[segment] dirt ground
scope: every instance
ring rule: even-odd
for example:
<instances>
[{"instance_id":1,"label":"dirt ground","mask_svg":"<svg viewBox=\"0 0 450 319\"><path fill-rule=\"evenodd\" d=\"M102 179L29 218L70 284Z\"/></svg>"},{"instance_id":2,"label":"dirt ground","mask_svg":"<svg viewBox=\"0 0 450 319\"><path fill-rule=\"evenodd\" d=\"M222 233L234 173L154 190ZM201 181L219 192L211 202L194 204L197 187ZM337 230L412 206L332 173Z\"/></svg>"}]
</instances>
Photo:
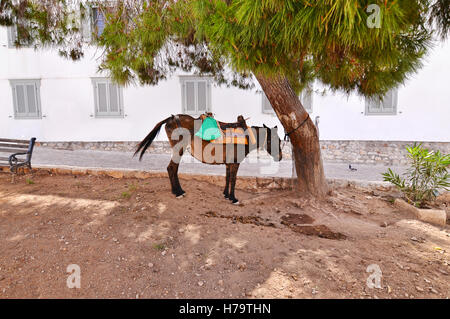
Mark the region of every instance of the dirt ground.
<instances>
[{"instance_id":1,"label":"dirt ground","mask_svg":"<svg viewBox=\"0 0 450 319\"><path fill-rule=\"evenodd\" d=\"M87 176L20 176L12 184L10 174L0 174L0 298L335 298L448 298L450 294L450 227L437 227L416 220L393 206L393 194L349 188L336 188L326 200L320 202L299 197L292 192L281 191L259 194L238 190L236 195L242 202L241 206L232 205L222 197L222 187L204 182L181 180L187 196L177 200L170 192L168 178L142 180ZM79 265L81 272L81 288L69 289L66 284L69 274L66 267L71 264ZM369 288L366 281L372 273L367 271L368 265L378 265L381 271L381 288ZM442 202L440 206L449 208L450 202Z\"/></svg>"}]
</instances>

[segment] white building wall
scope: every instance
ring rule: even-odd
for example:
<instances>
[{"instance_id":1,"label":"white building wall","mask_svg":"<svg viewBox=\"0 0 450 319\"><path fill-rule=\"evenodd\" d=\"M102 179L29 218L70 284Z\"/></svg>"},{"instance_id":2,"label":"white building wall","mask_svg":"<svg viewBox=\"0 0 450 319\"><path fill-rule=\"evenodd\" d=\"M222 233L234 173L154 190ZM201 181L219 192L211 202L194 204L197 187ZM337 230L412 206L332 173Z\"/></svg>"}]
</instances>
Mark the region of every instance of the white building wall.
<instances>
[{"instance_id":1,"label":"white building wall","mask_svg":"<svg viewBox=\"0 0 450 319\"><path fill-rule=\"evenodd\" d=\"M411 77L404 85L399 88L397 114L392 116L388 115L365 115L364 99L354 95L348 98L342 94L329 94L325 97L315 96L313 117L320 116L320 138L326 140L383 140L406 141L433 141L450 142L450 42L448 41L437 46L426 59L424 67Z\"/></svg>"},{"instance_id":2,"label":"white building wall","mask_svg":"<svg viewBox=\"0 0 450 319\"><path fill-rule=\"evenodd\" d=\"M102 76L97 73L99 51L92 49L86 52L86 56L82 61L72 62L59 57L56 52L44 51L37 52L32 49L12 49L7 47L6 28L0 28L0 137L29 139L33 135L40 141L139 141L153 128L156 123L173 114L181 113L181 87L177 75L155 87L130 86L123 89L125 118L94 118L94 95L91 77ZM354 95L348 97L341 94L314 95L312 119L320 115L320 139L325 140L356 140L433 141L450 142L450 89L448 77L450 69L450 43L447 42L435 48L426 61L426 66L410 79L399 91L397 115L390 116L386 115L368 116L364 114L365 104L363 99ZM249 117L248 124L257 125L281 126L275 115L262 114L261 109L261 94L256 90L246 91L235 88L218 87L212 86L212 110L218 120L225 121L234 121L239 114ZM12 92L9 79L41 79L41 101L42 119L14 119ZM160 140L167 139L163 131L159 136Z\"/></svg>"}]
</instances>

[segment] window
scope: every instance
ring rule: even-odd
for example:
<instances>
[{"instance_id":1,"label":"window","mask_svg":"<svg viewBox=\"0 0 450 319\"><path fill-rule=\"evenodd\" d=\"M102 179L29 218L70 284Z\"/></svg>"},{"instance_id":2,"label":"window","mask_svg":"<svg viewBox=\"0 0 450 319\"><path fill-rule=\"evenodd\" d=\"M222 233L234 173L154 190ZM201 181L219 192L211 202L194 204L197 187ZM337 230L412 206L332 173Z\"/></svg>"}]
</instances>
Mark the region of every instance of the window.
<instances>
[{"instance_id":1,"label":"window","mask_svg":"<svg viewBox=\"0 0 450 319\"><path fill-rule=\"evenodd\" d=\"M122 88L116 84L112 83L110 79L104 78L93 78L92 81L94 88L95 114L96 117L123 117L123 105Z\"/></svg>"},{"instance_id":2,"label":"window","mask_svg":"<svg viewBox=\"0 0 450 319\"><path fill-rule=\"evenodd\" d=\"M313 109L312 107L313 103L313 97L312 92L314 92L310 89L304 89L300 95L299 98L302 104L306 110L307 112L311 113ZM275 114L275 113L267 97L263 91L262 94L262 112L268 114Z\"/></svg>"},{"instance_id":3,"label":"window","mask_svg":"<svg viewBox=\"0 0 450 319\"><path fill-rule=\"evenodd\" d=\"M101 8L92 8L92 28L94 33L99 37L103 33L105 26L105 17L104 13Z\"/></svg>"},{"instance_id":4,"label":"window","mask_svg":"<svg viewBox=\"0 0 450 319\"><path fill-rule=\"evenodd\" d=\"M15 43L17 39L17 30L15 26L11 26L7 28L8 43L8 47L10 48L14 48L15 47Z\"/></svg>"},{"instance_id":5,"label":"window","mask_svg":"<svg viewBox=\"0 0 450 319\"><path fill-rule=\"evenodd\" d=\"M12 87L13 100L14 112L14 118L19 119L41 119L40 96L40 80L9 80Z\"/></svg>"},{"instance_id":6,"label":"window","mask_svg":"<svg viewBox=\"0 0 450 319\"><path fill-rule=\"evenodd\" d=\"M211 78L207 77L180 76L181 87L182 91L182 107L183 113L190 114L198 115L211 110Z\"/></svg>"},{"instance_id":7,"label":"window","mask_svg":"<svg viewBox=\"0 0 450 319\"><path fill-rule=\"evenodd\" d=\"M303 106L309 114L313 112L313 93L312 89L306 88L301 92L301 93L299 98Z\"/></svg>"},{"instance_id":8,"label":"window","mask_svg":"<svg viewBox=\"0 0 450 319\"><path fill-rule=\"evenodd\" d=\"M8 26L7 29L8 47L10 48L14 48L16 47L17 35L17 26ZM32 44L31 42L23 40L21 40L20 43L20 45L24 47L31 46Z\"/></svg>"},{"instance_id":9,"label":"window","mask_svg":"<svg viewBox=\"0 0 450 319\"><path fill-rule=\"evenodd\" d=\"M87 14L81 19L81 28L83 37L86 42L91 42L94 34L95 37L99 37L103 32L105 27L106 21L104 12L105 8L94 7L90 7L86 9Z\"/></svg>"},{"instance_id":10,"label":"window","mask_svg":"<svg viewBox=\"0 0 450 319\"><path fill-rule=\"evenodd\" d=\"M365 115L396 115L397 111L398 97L398 89L393 89L386 94L383 99L376 97L370 99L366 99L366 110Z\"/></svg>"},{"instance_id":11,"label":"window","mask_svg":"<svg viewBox=\"0 0 450 319\"><path fill-rule=\"evenodd\" d=\"M262 113L271 114L275 114L275 113L272 107L270 102L264 92L262 92Z\"/></svg>"}]
</instances>

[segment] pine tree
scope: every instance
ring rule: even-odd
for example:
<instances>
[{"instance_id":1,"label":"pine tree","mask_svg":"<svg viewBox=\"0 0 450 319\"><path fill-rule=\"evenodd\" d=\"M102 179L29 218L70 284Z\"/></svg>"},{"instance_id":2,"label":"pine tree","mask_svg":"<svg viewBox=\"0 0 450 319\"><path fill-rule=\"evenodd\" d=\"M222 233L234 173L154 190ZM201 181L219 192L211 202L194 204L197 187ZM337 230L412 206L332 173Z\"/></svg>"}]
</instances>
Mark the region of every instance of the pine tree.
<instances>
[{"instance_id":1,"label":"pine tree","mask_svg":"<svg viewBox=\"0 0 450 319\"><path fill-rule=\"evenodd\" d=\"M100 68L108 71L117 82L124 84L134 81L154 85L180 69L213 76L218 84L238 86L245 89L252 87L254 78L258 81L289 136L293 147L299 190L319 196L325 195L327 189L320 152L317 130L298 98L299 92L317 79L334 91L355 92L365 97L381 96L404 81L421 67L423 58L430 48L435 34L444 39L449 35L449 0L185 0L123 1L97 3L106 15L107 24L101 36L96 39L96 45L104 47L104 54ZM59 46L61 55L75 59L83 57L83 38L78 21L86 15L86 9L94 0L74 6L71 1L57 0L0 0L0 25L18 25L18 46L21 39L33 39L37 47L50 44Z\"/></svg>"}]
</instances>

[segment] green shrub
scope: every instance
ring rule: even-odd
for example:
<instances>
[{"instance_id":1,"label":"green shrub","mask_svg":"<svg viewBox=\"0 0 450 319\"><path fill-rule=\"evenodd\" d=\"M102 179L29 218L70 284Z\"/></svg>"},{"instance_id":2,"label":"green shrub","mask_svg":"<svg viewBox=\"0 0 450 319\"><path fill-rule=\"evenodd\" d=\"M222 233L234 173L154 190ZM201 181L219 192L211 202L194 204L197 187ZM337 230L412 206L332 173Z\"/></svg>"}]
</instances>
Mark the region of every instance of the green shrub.
<instances>
[{"instance_id":1,"label":"green shrub","mask_svg":"<svg viewBox=\"0 0 450 319\"><path fill-rule=\"evenodd\" d=\"M165 246L163 243L158 243L160 244L154 244L153 247L157 250L161 250L159 251L165 250L166 247Z\"/></svg>"},{"instance_id":2,"label":"green shrub","mask_svg":"<svg viewBox=\"0 0 450 319\"><path fill-rule=\"evenodd\" d=\"M127 199L131 198L131 194L129 192L125 191L123 193L122 191L121 197Z\"/></svg>"},{"instance_id":3,"label":"green shrub","mask_svg":"<svg viewBox=\"0 0 450 319\"><path fill-rule=\"evenodd\" d=\"M130 192L133 192L137 190L138 188L139 187L135 184L131 184L127 186L129 187L128 188Z\"/></svg>"},{"instance_id":4,"label":"green shrub","mask_svg":"<svg viewBox=\"0 0 450 319\"><path fill-rule=\"evenodd\" d=\"M422 147L422 144L415 144L412 146L407 146L406 149L411 162L403 178L396 174L389 168L387 172L383 174L384 180L392 183L400 189L408 201L418 207L423 207L426 202L434 200L439 193L439 190L449 191L450 183L449 174L446 169L450 164L450 154L443 154L438 151L430 151Z\"/></svg>"}]
</instances>

